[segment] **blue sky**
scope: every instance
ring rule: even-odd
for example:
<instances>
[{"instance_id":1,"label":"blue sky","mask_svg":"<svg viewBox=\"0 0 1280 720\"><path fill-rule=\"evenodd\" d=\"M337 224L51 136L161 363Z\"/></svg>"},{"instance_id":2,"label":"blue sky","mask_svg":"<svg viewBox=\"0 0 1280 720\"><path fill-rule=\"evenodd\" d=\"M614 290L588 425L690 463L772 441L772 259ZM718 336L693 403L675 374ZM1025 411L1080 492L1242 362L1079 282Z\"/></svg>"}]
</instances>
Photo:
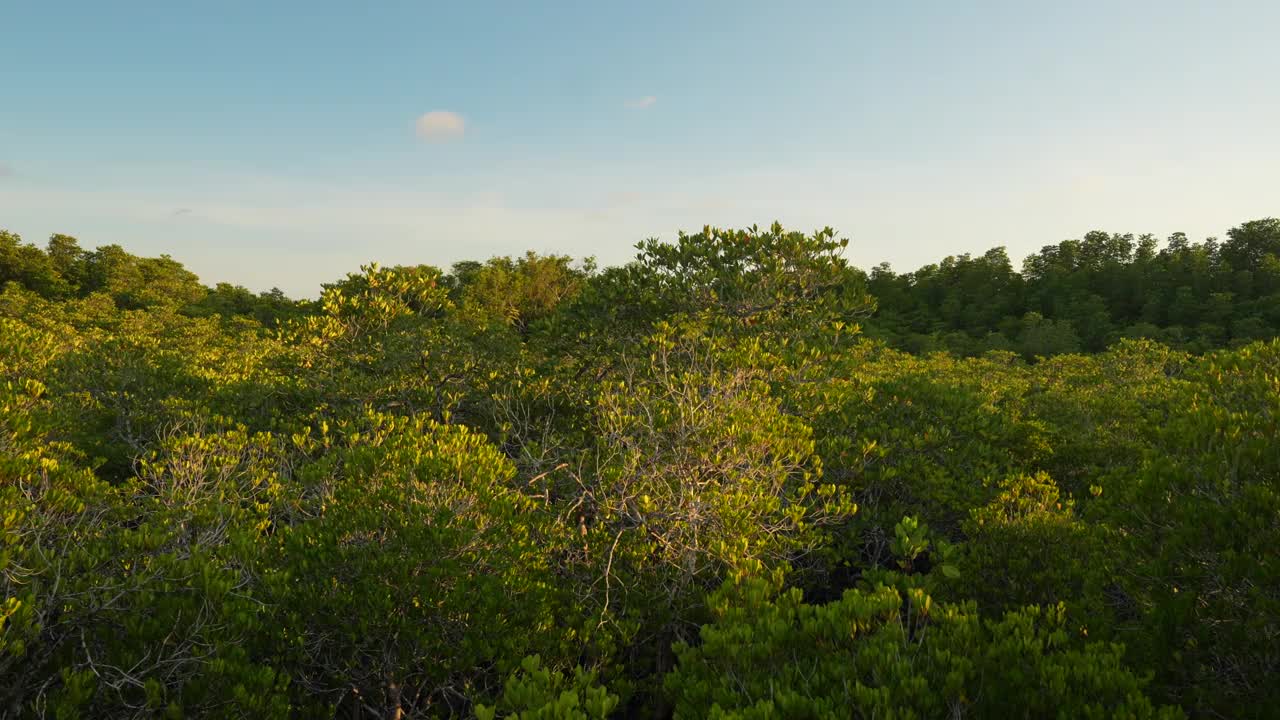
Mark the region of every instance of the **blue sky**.
<instances>
[{"instance_id":1,"label":"blue sky","mask_svg":"<svg viewBox=\"0 0 1280 720\"><path fill-rule=\"evenodd\" d=\"M1280 214L1280 3L1269 0L1230 2L732 2L563 3L303 2L41 2L0 0L4 60L0 64L0 225L40 244L53 231L76 235L87 247L116 242L140 254L170 253L204 278L306 295L364 262L438 264L534 249L624 262L637 241L711 224L734 227L774 221L807 231L830 224L851 240L850 258L864 268L886 260L903 271L952 254L1005 245L1015 257L1092 229L1216 236L1243 220Z\"/></svg>"}]
</instances>

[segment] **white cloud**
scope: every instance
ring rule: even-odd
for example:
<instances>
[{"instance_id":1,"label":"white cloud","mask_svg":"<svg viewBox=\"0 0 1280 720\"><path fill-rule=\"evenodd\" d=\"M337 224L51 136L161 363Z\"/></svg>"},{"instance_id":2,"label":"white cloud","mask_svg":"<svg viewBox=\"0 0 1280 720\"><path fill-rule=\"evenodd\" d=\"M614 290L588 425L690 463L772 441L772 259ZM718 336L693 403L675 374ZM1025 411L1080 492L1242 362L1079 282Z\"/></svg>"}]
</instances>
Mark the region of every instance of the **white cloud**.
<instances>
[{"instance_id":1,"label":"white cloud","mask_svg":"<svg viewBox=\"0 0 1280 720\"><path fill-rule=\"evenodd\" d=\"M8 165L0 161L0 178L4 178L13 176L14 172L12 168Z\"/></svg>"},{"instance_id":2,"label":"white cloud","mask_svg":"<svg viewBox=\"0 0 1280 720\"><path fill-rule=\"evenodd\" d=\"M626 108L633 109L645 109L651 107L657 102L657 98L651 95L629 100L624 103Z\"/></svg>"},{"instance_id":3,"label":"white cloud","mask_svg":"<svg viewBox=\"0 0 1280 720\"><path fill-rule=\"evenodd\" d=\"M466 125L465 120L460 114L450 111L437 110L425 113L416 120L416 133L420 138L435 142L453 139L460 137L465 133Z\"/></svg>"}]
</instances>

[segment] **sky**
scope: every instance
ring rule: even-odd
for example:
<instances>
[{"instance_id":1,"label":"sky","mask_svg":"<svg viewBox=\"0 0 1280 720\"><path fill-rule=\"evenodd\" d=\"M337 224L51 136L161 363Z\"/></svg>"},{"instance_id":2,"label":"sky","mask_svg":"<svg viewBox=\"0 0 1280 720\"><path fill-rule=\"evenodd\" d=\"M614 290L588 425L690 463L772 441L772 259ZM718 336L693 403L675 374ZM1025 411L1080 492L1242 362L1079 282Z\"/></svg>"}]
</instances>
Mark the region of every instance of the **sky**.
<instances>
[{"instance_id":1,"label":"sky","mask_svg":"<svg viewBox=\"0 0 1280 720\"><path fill-rule=\"evenodd\" d=\"M1091 230L1218 237L1242 221L1280 214L1280 4L1274 0L1014 2L718 2L338 2L310 0L188 2L0 0L0 225L40 245L55 231L77 236L86 247L117 243L140 255L170 254L204 279L308 296L366 262L439 265L535 250L621 263L633 258L635 242L704 226L741 227L774 222L805 231L831 226L850 240L849 259L864 268L886 261L902 272L953 254L1006 246L1014 259Z\"/></svg>"}]
</instances>

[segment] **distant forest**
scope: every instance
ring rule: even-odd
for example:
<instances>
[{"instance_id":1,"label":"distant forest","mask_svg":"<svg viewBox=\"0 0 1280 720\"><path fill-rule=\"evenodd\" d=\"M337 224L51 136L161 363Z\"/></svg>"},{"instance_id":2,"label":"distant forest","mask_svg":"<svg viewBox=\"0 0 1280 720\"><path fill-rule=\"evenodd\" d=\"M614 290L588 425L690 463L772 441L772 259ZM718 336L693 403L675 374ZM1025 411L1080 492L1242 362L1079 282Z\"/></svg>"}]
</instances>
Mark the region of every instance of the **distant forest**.
<instances>
[{"instance_id":1,"label":"distant forest","mask_svg":"<svg viewBox=\"0 0 1280 720\"><path fill-rule=\"evenodd\" d=\"M896 274L885 264L871 270L868 286L878 305L878 312L869 325L869 333L913 353L941 349L968 355L990 350L1014 350L1028 357L1075 352L1098 352L1121 338L1147 338L1194 352L1243 344L1280 335L1280 219L1250 220L1228 231L1225 243L1212 238L1196 243L1177 233L1162 245L1153 237L1090 232L1081 239L1054 244L1025 259L1018 273L1003 248L992 249L980 257L954 256L911 273Z\"/></svg>"},{"instance_id":2,"label":"distant forest","mask_svg":"<svg viewBox=\"0 0 1280 720\"><path fill-rule=\"evenodd\" d=\"M1044 248L1016 271L1004 250L951 258L908 274L852 268L834 230L714 229L639 243L634 261L614 267L539 253L434 266L360 267L303 301L226 284L209 288L172 257L140 258L113 244L89 251L62 234L40 248L0 233L0 718L463 718L524 720L850 718L1268 718L1280 714L1280 220L1242 223L1218 243L1097 233Z\"/></svg>"},{"instance_id":3,"label":"distant forest","mask_svg":"<svg viewBox=\"0 0 1280 720\"><path fill-rule=\"evenodd\" d=\"M886 263L858 275L875 302L875 312L865 323L864 334L913 353L943 350L970 357L991 350L1011 350L1027 358L1077 352L1099 352L1121 338L1146 338L1195 353L1280 336L1280 220L1270 218L1246 222L1228 231L1226 242L1211 238L1195 243L1179 232L1162 243L1151 235L1115 234L1099 231L1043 248L1016 268L1004 248L994 248L979 256L957 255L907 273L897 273ZM122 308L137 309L167 303L192 316L245 315L270 326L318 310L317 303L291 300L278 290L258 294L225 282L209 288L171 257L140 258L114 244L84 251L73 236L52 235L44 249L22 242L17 235L0 230L0 284L13 282L47 299L69 299L104 291ZM472 261L458 263L444 280L460 288L484 263ZM572 260L564 255L541 259L567 272ZM509 258L494 262L515 268ZM521 263L536 263L532 254Z\"/></svg>"}]
</instances>

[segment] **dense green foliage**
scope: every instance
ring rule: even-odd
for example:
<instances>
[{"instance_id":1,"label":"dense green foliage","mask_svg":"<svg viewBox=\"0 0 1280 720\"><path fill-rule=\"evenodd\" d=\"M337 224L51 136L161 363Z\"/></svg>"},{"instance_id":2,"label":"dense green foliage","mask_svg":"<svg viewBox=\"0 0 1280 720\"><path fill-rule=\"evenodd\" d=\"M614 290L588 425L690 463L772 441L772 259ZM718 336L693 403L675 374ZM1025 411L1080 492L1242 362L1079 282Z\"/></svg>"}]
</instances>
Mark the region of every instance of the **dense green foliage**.
<instances>
[{"instance_id":1,"label":"dense green foliage","mask_svg":"<svg viewBox=\"0 0 1280 720\"><path fill-rule=\"evenodd\" d=\"M1090 232L1084 238L1051 245L1024 260L1021 273L1015 271L1004 248L994 249L977 258L963 254L900 276L884 264L871 271L868 284L881 309L869 333L914 352L942 349L970 355L992 350L1013 350L1028 357L1085 351L1098 352L1121 338L1148 338L1192 352L1246 344L1280 335L1280 219L1264 219L1245 223L1229 231L1225 243L1212 238L1197 244L1177 233L1161 248L1152 237Z\"/></svg>"},{"instance_id":2,"label":"dense green foliage","mask_svg":"<svg viewBox=\"0 0 1280 720\"><path fill-rule=\"evenodd\" d=\"M61 234L41 250L0 232L0 717L478 717L482 718L763 717L1267 717L1280 699L1280 339L1280 222L1244 223L1222 245L1095 234L1042 251L1015 274L1002 251L948 260L904 276L849 267L834 233L705 230L672 243L642 242L635 262L611 269L538 254L437 268L369 266L325 287L314 303L223 285L208 289L172 258L139 259L112 245L89 253Z\"/></svg>"}]
</instances>

